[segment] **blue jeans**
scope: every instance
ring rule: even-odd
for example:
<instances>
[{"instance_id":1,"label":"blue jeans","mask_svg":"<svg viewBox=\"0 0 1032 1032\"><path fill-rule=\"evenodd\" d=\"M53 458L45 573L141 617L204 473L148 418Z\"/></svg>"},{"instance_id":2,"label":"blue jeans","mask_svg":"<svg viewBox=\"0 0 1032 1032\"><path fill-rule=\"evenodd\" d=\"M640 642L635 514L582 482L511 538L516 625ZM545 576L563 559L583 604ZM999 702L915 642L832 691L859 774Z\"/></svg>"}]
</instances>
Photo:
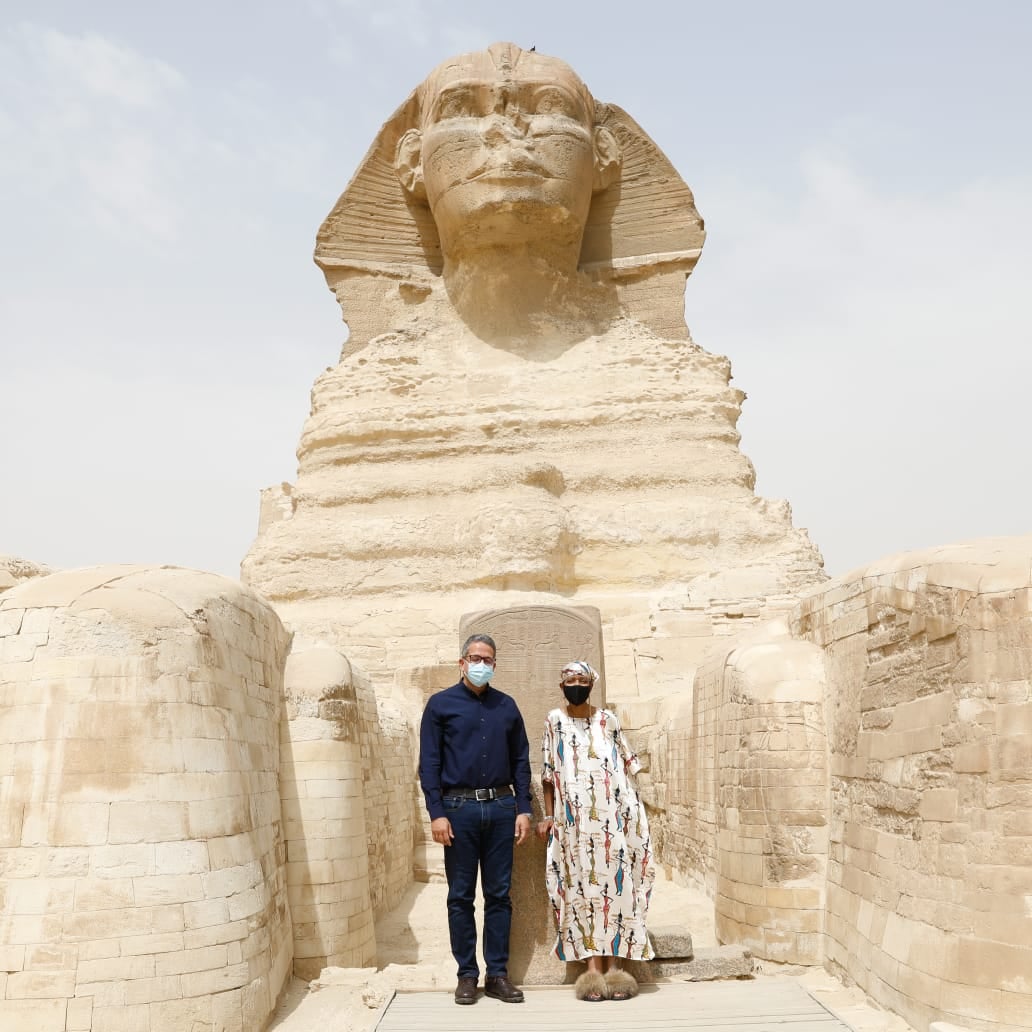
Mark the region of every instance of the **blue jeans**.
<instances>
[{"instance_id":1,"label":"blue jeans","mask_svg":"<svg viewBox=\"0 0 1032 1032\"><path fill-rule=\"evenodd\" d=\"M507 975L512 906L510 896L516 812L515 798L511 796L483 802L444 795L443 803L454 835L452 844L444 848L445 868L449 888L447 905L451 948L458 967L458 977L480 978L477 960L477 931L474 912L478 870L480 874L484 899L484 936L483 951L487 977Z\"/></svg>"}]
</instances>

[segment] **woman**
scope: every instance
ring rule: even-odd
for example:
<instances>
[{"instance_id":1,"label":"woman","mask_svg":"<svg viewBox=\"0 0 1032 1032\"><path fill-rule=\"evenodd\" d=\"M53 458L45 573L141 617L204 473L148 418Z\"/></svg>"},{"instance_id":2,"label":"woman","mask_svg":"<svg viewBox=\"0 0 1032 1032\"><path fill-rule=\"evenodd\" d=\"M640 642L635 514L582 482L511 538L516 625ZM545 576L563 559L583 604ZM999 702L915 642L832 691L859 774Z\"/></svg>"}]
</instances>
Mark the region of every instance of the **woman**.
<instances>
[{"instance_id":1,"label":"woman","mask_svg":"<svg viewBox=\"0 0 1032 1032\"><path fill-rule=\"evenodd\" d=\"M648 822L632 777L641 769L612 711L592 706L588 699L599 674L586 662L577 661L563 667L560 682L566 704L548 713L544 727L542 779L545 817L538 825L538 837L547 839L546 882L557 926L554 956L563 961L586 960L587 969L574 984L577 998L594 1002L608 999L625 1000L637 994L637 980L620 966L623 959L646 960L652 956L645 923L654 873Z\"/></svg>"}]
</instances>

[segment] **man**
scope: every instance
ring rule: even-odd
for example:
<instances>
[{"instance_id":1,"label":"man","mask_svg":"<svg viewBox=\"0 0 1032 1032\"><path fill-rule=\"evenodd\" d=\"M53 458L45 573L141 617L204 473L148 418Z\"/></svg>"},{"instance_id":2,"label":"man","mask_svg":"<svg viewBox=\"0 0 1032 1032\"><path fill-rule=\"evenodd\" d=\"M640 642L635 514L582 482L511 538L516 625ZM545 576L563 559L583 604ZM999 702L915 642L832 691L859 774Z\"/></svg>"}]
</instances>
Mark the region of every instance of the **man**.
<instances>
[{"instance_id":1,"label":"man","mask_svg":"<svg viewBox=\"0 0 1032 1032\"><path fill-rule=\"evenodd\" d=\"M459 662L462 677L455 685L430 697L421 720L419 773L434 841L443 845L448 886L448 917L451 946L458 968L455 1003L468 1005L476 1002L479 973L474 905L479 868L484 900L484 931L485 993L504 1002L523 1002L523 993L509 981L507 970L512 907L510 895L514 839L520 845L531 836L531 811L529 747L524 722L514 701L490 684L496 665L496 646L491 637L478 633L466 639Z\"/></svg>"}]
</instances>

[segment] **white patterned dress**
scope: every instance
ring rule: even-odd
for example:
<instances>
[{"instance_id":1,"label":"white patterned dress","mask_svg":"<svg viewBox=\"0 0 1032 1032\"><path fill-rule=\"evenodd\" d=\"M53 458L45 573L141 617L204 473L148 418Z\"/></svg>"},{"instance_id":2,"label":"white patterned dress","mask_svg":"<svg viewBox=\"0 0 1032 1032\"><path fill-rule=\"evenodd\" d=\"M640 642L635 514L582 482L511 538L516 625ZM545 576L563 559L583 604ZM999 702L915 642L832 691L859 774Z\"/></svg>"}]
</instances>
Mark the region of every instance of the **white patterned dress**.
<instances>
[{"instance_id":1,"label":"white patterned dress","mask_svg":"<svg viewBox=\"0 0 1032 1032\"><path fill-rule=\"evenodd\" d=\"M570 717L564 708L553 709L546 718L542 746L542 779L554 785L554 819L546 850L546 883L558 932L553 954L563 961L582 960L593 955L616 956L637 960L649 960L651 953L646 927L646 917L655 873L647 818L632 777L641 767L629 746L614 712L593 707L590 717Z\"/></svg>"}]
</instances>

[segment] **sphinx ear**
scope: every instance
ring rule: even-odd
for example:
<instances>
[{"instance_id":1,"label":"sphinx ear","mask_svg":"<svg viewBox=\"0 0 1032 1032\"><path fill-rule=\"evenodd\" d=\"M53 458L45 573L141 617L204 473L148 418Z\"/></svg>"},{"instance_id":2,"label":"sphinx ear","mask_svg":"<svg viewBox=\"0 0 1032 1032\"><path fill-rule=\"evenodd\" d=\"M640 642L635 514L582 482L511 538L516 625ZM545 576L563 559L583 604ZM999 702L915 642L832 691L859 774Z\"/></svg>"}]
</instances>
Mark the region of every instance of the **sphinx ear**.
<instances>
[{"instance_id":1,"label":"sphinx ear","mask_svg":"<svg viewBox=\"0 0 1032 1032\"><path fill-rule=\"evenodd\" d=\"M615 136L609 128L602 126L596 126L594 130L593 144L594 152L594 169L593 192L599 192L609 187L619 174L622 158L619 145Z\"/></svg>"},{"instance_id":2,"label":"sphinx ear","mask_svg":"<svg viewBox=\"0 0 1032 1032\"><path fill-rule=\"evenodd\" d=\"M422 133L416 129L408 129L399 140L396 152L394 166L399 179L405 190L419 199L426 200L426 194L421 161Z\"/></svg>"}]
</instances>

